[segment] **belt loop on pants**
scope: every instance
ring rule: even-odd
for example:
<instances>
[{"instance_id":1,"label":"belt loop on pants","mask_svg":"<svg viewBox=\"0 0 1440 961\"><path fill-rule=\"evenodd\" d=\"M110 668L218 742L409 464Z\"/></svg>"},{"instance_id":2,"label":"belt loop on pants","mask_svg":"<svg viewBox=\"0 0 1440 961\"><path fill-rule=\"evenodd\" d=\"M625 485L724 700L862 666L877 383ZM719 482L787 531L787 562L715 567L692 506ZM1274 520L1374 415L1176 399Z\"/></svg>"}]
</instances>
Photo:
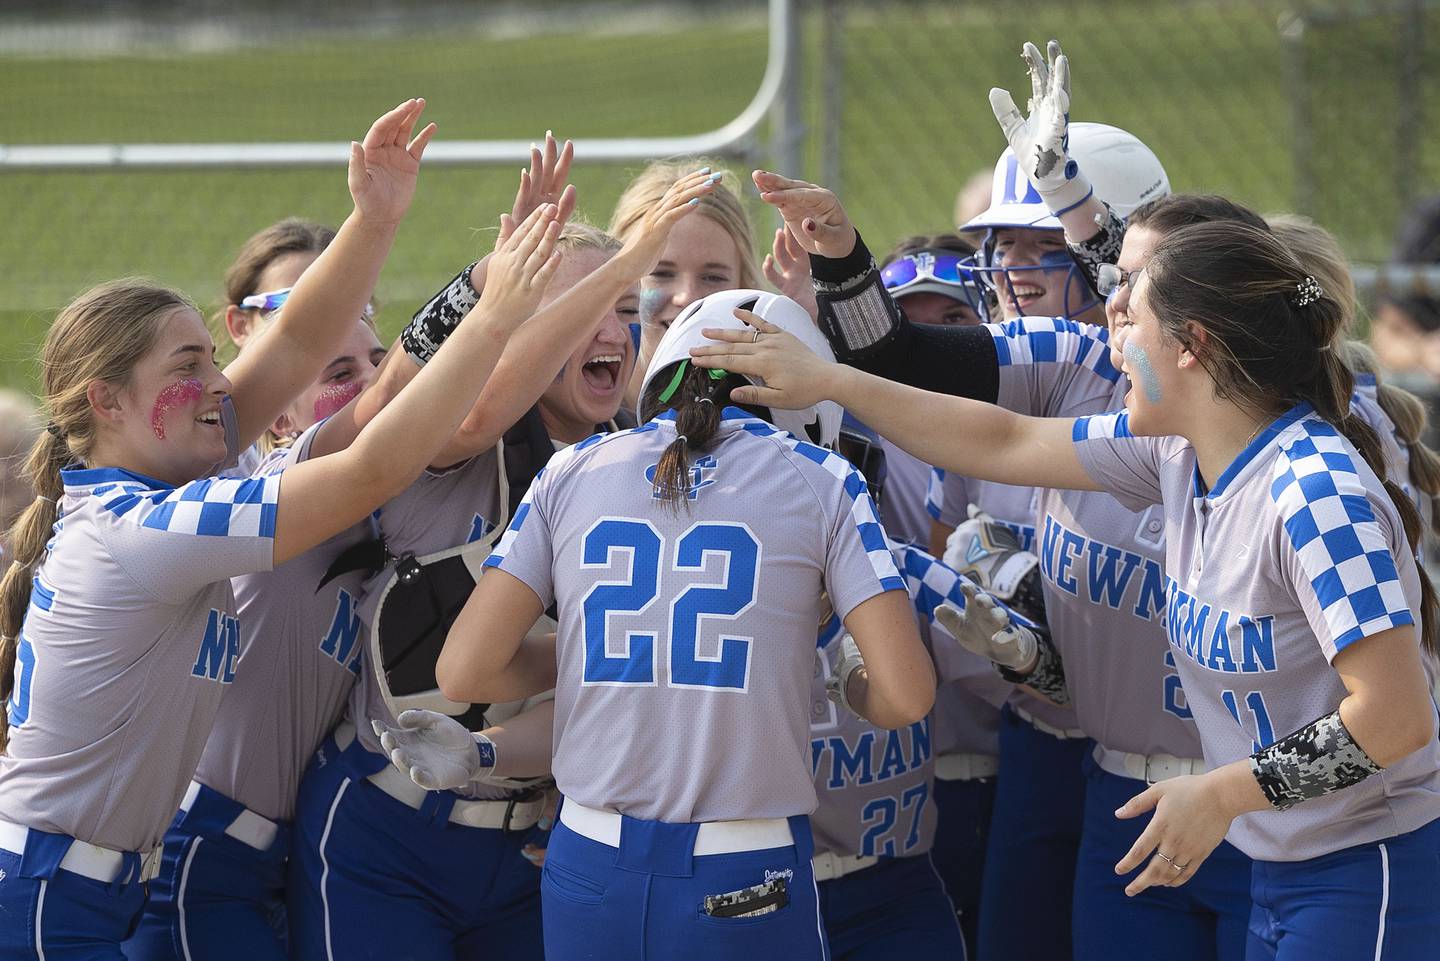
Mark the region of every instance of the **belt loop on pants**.
<instances>
[{"instance_id":1,"label":"belt loop on pants","mask_svg":"<svg viewBox=\"0 0 1440 961\"><path fill-rule=\"evenodd\" d=\"M21 856L21 876L50 879L57 868L106 884L121 885L136 882L144 883L154 878L160 871L162 845L143 852L121 852L65 836L42 831L0 819L0 848Z\"/></svg>"},{"instance_id":2,"label":"belt loop on pants","mask_svg":"<svg viewBox=\"0 0 1440 961\"><path fill-rule=\"evenodd\" d=\"M1083 730L1072 728L1058 728L1041 720L1031 713L1011 703L1008 707L1016 716L1039 731L1058 739L1066 740L1083 739L1088 736Z\"/></svg>"},{"instance_id":3,"label":"belt loop on pants","mask_svg":"<svg viewBox=\"0 0 1440 961\"><path fill-rule=\"evenodd\" d=\"M250 810L238 802L196 781L192 781L180 804L180 811L186 815L185 826L196 833L204 832L225 835L261 852L268 852L273 846L280 831L280 824Z\"/></svg>"},{"instance_id":4,"label":"belt loop on pants","mask_svg":"<svg viewBox=\"0 0 1440 961\"><path fill-rule=\"evenodd\" d=\"M1097 744L1092 755L1096 764L1107 773L1152 784L1179 776L1205 773L1206 766L1202 758L1184 758L1164 753L1147 755L1111 750Z\"/></svg>"}]
</instances>

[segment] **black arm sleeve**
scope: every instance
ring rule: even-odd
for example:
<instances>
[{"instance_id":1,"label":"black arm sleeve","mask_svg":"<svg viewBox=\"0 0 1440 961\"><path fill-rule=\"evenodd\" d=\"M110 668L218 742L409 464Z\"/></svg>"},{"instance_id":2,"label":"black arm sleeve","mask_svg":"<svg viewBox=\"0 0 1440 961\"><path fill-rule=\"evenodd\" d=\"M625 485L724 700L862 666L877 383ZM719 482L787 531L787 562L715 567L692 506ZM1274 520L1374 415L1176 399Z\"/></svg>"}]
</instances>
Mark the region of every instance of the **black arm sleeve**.
<instances>
[{"instance_id":1,"label":"black arm sleeve","mask_svg":"<svg viewBox=\"0 0 1440 961\"><path fill-rule=\"evenodd\" d=\"M992 336L985 328L912 324L886 290L872 256L857 232L856 246L846 258L833 259L811 254L810 259L821 329L841 362L882 377L923 389L994 403L998 395L998 360Z\"/></svg>"}]
</instances>

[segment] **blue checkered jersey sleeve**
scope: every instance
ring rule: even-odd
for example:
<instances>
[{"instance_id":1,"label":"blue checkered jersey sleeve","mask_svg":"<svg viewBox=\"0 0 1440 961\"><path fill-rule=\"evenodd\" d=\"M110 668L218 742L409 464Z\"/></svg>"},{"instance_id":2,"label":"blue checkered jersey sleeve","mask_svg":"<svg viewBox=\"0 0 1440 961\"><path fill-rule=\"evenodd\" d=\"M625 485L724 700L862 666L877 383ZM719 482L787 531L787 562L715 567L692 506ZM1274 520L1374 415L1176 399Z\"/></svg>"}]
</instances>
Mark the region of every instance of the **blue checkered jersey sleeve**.
<instances>
[{"instance_id":1,"label":"blue checkered jersey sleeve","mask_svg":"<svg viewBox=\"0 0 1440 961\"><path fill-rule=\"evenodd\" d=\"M1399 626L1416 624L1396 563L1397 553L1409 553L1401 522L1387 494L1357 454L1332 425L1315 419L1304 421L1304 434L1283 450L1276 463L1269 489L1284 529L1281 545L1282 563L1324 653L1329 661L1355 640Z\"/></svg>"},{"instance_id":2,"label":"blue checkered jersey sleeve","mask_svg":"<svg viewBox=\"0 0 1440 961\"><path fill-rule=\"evenodd\" d=\"M521 580L535 592L547 610L554 602L554 550L552 533L545 506L549 499L560 464L569 459L575 448L568 448L557 453L535 479L515 511L510 523L483 564L484 569L497 568Z\"/></svg>"},{"instance_id":3,"label":"blue checkered jersey sleeve","mask_svg":"<svg viewBox=\"0 0 1440 961\"><path fill-rule=\"evenodd\" d=\"M1137 437L1130 431L1128 410L1077 418L1072 429L1072 439L1081 464L1094 482L1130 510L1141 511L1163 500L1160 467L1166 456L1175 453L1175 447L1185 443L1177 438Z\"/></svg>"},{"instance_id":4,"label":"blue checkered jersey sleeve","mask_svg":"<svg viewBox=\"0 0 1440 961\"><path fill-rule=\"evenodd\" d=\"M829 480L815 488L823 509L829 514L829 535L824 578L833 609L842 620L860 603L884 591L906 589L889 548L876 506L861 474L839 455L813 445L791 440L796 454L822 467Z\"/></svg>"},{"instance_id":5,"label":"blue checkered jersey sleeve","mask_svg":"<svg viewBox=\"0 0 1440 961\"><path fill-rule=\"evenodd\" d=\"M1004 323L988 325L999 363L997 404L1015 412L1035 416L1064 416L1084 410L1105 409L1096 406L1112 395L1122 375L1111 362L1107 331L1103 328L1060 318L1025 317Z\"/></svg>"},{"instance_id":6,"label":"blue checkered jersey sleeve","mask_svg":"<svg viewBox=\"0 0 1440 961\"><path fill-rule=\"evenodd\" d=\"M271 570L281 476L237 478L206 477L172 489L150 490L123 482L94 490L97 528L110 551L136 584L164 602L179 603L209 584L244 574Z\"/></svg>"}]
</instances>

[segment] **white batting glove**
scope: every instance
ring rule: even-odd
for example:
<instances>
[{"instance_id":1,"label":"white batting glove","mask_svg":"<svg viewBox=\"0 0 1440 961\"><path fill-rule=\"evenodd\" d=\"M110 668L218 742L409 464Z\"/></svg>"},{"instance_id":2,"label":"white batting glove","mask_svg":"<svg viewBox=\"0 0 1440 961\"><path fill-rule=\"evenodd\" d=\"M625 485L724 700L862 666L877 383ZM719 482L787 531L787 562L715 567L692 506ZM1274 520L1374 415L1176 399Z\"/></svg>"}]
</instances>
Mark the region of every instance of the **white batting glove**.
<instances>
[{"instance_id":1,"label":"white batting glove","mask_svg":"<svg viewBox=\"0 0 1440 961\"><path fill-rule=\"evenodd\" d=\"M483 735L473 734L454 718L430 710L406 710L398 716L394 728L375 720L371 723L392 763L426 791L461 788L473 781L484 779L487 771L494 766L495 755L493 743Z\"/></svg>"},{"instance_id":2,"label":"white batting glove","mask_svg":"<svg viewBox=\"0 0 1440 961\"><path fill-rule=\"evenodd\" d=\"M826 683L826 692L831 701L841 708L855 715L860 716L848 700L848 682L855 671L865 666L862 656L850 633L844 633L841 643L841 656L839 662Z\"/></svg>"},{"instance_id":3,"label":"white batting glove","mask_svg":"<svg viewBox=\"0 0 1440 961\"><path fill-rule=\"evenodd\" d=\"M948 539L942 560L945 565L963 574L987 592L1008 603L1015 601L1027 576L1038 568L1038 558L1033 554L1023 551L1018 538L1011 530L971 503L969 507L969 519L957 526ZM1036 612L1024 611L1028 616Z\"/></svg>"},{"instance_id":4,"label":"white batting glove","mask_svg":"<svg viewBox=\"0 0 1440 961\"><path fill-rule=\"evenodd\" d=\"M1051 39L1047 46L1047 56L1043 56L1033 43L1025 42L1022 53L1032 83L1032 95L1028 105L1029 116L1022 116L1009 92L1000 88L992 88L989 97L993 112L1018 160L1019 167L1039 193L1052 213L1059 215L1083 203L1093 192L1091 185L1068 153L1068 129L1070 102L1070 77L1068 60L1057 41Z\"/></svg>"},{"instance_id":5,"label":"white batting glove","mask_svg":"<svg viewBox=\"0 0 1440 961\"><path fill-rule=\"evenodd\" d=\"M967 605L963 610L948 602L942 604L935 612L936 619L964 648L1017 674L1028 674L1036 665L1039 649L1039 640L1033 631L1013 621L1008 610L971 582L965 581L960 586Z\"/></svg>"}]
</instances>

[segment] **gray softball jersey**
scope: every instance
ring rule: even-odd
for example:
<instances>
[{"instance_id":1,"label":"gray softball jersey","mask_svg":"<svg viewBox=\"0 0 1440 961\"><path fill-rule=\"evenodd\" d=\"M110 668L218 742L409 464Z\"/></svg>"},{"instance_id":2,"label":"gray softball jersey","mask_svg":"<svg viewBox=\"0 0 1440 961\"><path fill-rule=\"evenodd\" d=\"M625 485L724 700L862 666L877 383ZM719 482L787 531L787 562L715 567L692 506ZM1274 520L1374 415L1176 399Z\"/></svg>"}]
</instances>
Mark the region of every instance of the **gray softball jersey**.
<instances>
[{"instance_id":1,"label":"gray softball jersey","mask_svg":"<svg viewBox=\"0 0 1440 961\"><path fill-rule=\"evenodd\" d=\"M1211 768L1234 762L1335 710L1347 693L1331 662L1340 651L1368 636L1408 624L1419 630L1420 582L1397 512L1376 476L1338 431L1301 403L1263 429L1208 490L1198 474L1193 448L1180 437L1133 437L1125 412L1078 419L1072 430L1077 453L1089 476L1133 510L1163 505L1166 529L1167 637ZM1240 816L1233 824L1227 839L1252 858L1274 861L1303 860L1418 829L1440 813L1440 744L1433 737L1427 746L1365 781L1282 812L1266 811Z\"/></svg>"},{"instance_id":2,"label":"gray softball jersey","mask_svg":"<svg viewBox=\"0 0 1440 961\"><path fill-rule=\"evenodd\" d=\"M712 449L692 459L690 491L677 511L656 498L652 484L656 463L676 436L672 412L629 431L593 437L558 453L536 480L487 562L526 583L546 606L559 605L554 771L560 791L578 802L644 819L683 823L809 814L817 804L811 773L809 706L824 592L839 619L879 592L905 589L862 477L843 459L734 408L725 408Z\"/></svg>"},{"instance_id":3,"label":"gray softball jersey","mask_svg":"<svg viewBox=\"0 0 1440 961\"><path fill-rule=\"evenodd\" d=\"M220 707L194 779L272 820L292 820L300 779L321 739L335 727L359 671L360 652L366 644L359 612L363 574L357 571L342 574L320 586L331 563L349 546L375 536L373 522L367 520L270 571L243 575L232 580L241 625L241 669ZM308 459L318 424L303 433L290 447L273 452L255 471L257 476L278 476L290 466Z\"/></svg>"},{"instance_id":4,"label":"gray softball jersey","mask_svg":"<svg viewBox=\"0 0 1440 961\"><path fill-rule=\"evenodd\" d=\"M192 778L223 696L234 680L240 658L242 634L230 578L271 568L280 477L204 478L177 487L118 468L63 470L64 493L54 534L39 565L18 644L14 692L9 701L10 741L0 760L0 818L121 851L143 851L159 844Z\"/></svg>"}]
</instances>

